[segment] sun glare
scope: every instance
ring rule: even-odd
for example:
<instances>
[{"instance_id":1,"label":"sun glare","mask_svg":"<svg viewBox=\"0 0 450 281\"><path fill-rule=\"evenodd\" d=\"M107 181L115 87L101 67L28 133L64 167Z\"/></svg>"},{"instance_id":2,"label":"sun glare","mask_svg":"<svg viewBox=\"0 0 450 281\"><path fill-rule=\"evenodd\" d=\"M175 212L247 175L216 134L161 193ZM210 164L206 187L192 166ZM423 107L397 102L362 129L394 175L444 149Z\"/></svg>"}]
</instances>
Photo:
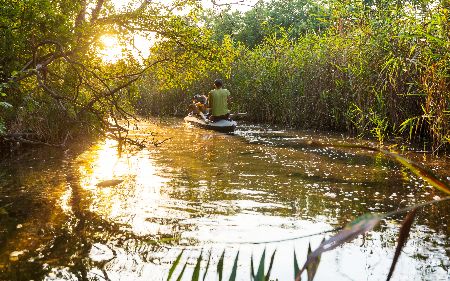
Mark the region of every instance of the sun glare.
<instances>
[{"instance_id":1,"label":"sun glare","mask_svg":"<svg viewBox=\"0 0 450 281\"><path fill-rule=\"evenodd\" d=\"M101 46L99 51L99 55L105 63L114 63L121 59L122 57L122 46L120 45L118 40L116 36L112 35L104 35L100 38Z\"/></svg>"}]
</instances>

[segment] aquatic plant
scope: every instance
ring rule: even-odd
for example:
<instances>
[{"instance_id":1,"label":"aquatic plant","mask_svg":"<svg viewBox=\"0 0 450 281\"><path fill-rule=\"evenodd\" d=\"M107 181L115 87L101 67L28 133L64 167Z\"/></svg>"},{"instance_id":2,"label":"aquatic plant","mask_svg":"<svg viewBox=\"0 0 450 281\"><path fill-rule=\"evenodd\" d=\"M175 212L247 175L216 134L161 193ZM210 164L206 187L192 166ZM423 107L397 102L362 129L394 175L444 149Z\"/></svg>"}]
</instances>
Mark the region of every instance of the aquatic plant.
<instances>
[{"instance_id":1,"label":"aquatic plant","mask_svg":"<svg viewBox=\"0 0 450 281\"><path fill-rule=\"evenodd\" d=\"M447 201L450 197L440 199L416 205L392 212L381 214L365 214L348 223L344 228L337 228L333 230L336 234L327 239L323 239L320 245L313 252L309 243L305 264L300 268L295 250L294 251L293 261L294 271L294 281L302 281L302 273L306 271L307 280L312 281L318 269L322 254L353 240L357 237L370 231L384 219L398 214L407 213L401 225L397 241L397 245L387 278L387 281L391 279L397 262L403 248L407 240L418 209L429 205ZM217 276L219 281L223 280L224 276L224 264L225 250L223 250L214 273L210 267L211 253L208 256L206 267L202 268L203 256L203 250L197 258L191 278L192 281L205 280L207 275L214 274ZM266 255L266 250L265 248L257 265L252 255L250 259L250 280L259 281L264 281L271 280L270 276L276 254L276 250L271 253L268 270L265 269ZM188 278L185 274L189 260L182 264L180 262L185 251L183 248L173 263L168 273L167 281L174 280L180 280ZM231 281L236 280L238 266L239 250L235 256L229 279ZM179 266L183 269L175 276L174 273ZM308 235L289 239L292 240L312 236ZM323 236L324 232L313 234ZM272 243L275 241L268 241L260 243ZM200 277L203 271L203 278Z\"/></svg>"}]
</instances>

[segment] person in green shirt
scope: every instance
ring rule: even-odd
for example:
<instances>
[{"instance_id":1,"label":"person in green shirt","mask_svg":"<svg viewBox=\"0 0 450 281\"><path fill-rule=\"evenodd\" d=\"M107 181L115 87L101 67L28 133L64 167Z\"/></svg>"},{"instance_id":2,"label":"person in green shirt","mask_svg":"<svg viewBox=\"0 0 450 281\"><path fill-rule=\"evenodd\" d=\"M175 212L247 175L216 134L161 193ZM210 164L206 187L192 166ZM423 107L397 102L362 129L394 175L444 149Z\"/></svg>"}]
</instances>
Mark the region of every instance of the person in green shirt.
<instances>
[{"instance_id":1,"label":"person in green shirt","mask_svg":"<svg viewBox=\"0 0 450 281\"><path fill-rule=\"evenodd\" d=\"M229 113L228 104L230 100L230 94L229 90L222 88L223 84L221 79L216 79L214 82L215 88L209 92L208 97L208 106L210 114L209 120L216 121L224 119L229 119L230 114Z\"/></svg>"}]
</instances>

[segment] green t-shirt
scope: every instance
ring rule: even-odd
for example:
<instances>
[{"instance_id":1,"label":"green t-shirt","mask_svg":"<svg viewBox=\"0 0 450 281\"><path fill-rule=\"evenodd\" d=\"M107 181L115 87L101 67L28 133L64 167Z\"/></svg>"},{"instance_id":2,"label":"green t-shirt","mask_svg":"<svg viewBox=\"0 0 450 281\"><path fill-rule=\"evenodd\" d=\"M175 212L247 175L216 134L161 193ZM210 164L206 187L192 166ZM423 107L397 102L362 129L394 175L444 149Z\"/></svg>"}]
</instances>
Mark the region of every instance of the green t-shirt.
<instances>
[{"instance_id":1,"label":"green t-shirt","mask_svg":"<svg viewBox=\"0 0 450 281\"><path fill-rule=\"evenodd\" d=\"M209 96L209 101L211 109L211 114L214 116L221 116L226 114L229 113L227 100L230 95L230 92L226 89L221 88L219 89L215 89L210 91Z\"/></svg>"}]
</instances>

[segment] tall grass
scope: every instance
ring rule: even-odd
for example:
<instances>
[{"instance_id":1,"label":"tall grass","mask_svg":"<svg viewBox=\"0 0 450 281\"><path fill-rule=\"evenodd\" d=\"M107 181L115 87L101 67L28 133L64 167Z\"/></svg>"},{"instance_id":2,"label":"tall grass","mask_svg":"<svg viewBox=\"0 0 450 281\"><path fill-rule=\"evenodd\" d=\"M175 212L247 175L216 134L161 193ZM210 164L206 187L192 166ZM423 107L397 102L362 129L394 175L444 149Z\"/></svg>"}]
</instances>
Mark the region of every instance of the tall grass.
<instances>
[{"instance_id":1,"label":"tall grass","mask_svg":"<svg viewBox=\"0 0 450 281\"><path fill-rule=\"evenodd\" d=\"M382 2L378 8L359 5L348 6L333 4L330 27L324 34L308 33L294 41L290 39L286 30L280 28L265 38L263 42L251 49L238 42L234 45L236 55L231 64L231 74L225 82L233 96L233 111L246 111L251 121L274 123L303 128L352 132L364 136L374 137L381 143L389 137L401 136L407 142L426 145L435 152L448 151L450 134L450 55L450 34L449 11L443 3L433 7L415 7L407 3L403 6ZM213 79L217 76L216 72L200 78L183 92L191 93L208 90ZM178 91L178 100L182 101L182 92ZM161 102L155 106L165 107Z\"/></svg>"},{"instance_id":2,"label":"tall grass","mask_svg":"<svg viewBox=\"0 0 450 281\"><path fill-rule=\"evenodd\" d=\"M449 34L443 32L449 20L443 17L449 12L437 9L434 14L428 14L422 19L406 14L393 16L384 12L369 20L361 19L357 26L351 26L349 31L344 32L336 30L323 35L308 34L295 42L287 40L283 31L268 38L254 50L244 49L234 65L232 78L229 82L236 97L235 102L256 121L287 124L298 127L344 131L354 131L362 135L375 136L381 143L389 135L402 135L411 140L428 141L434 150L448 146L446 139L450 133L449 103L450 99L450 82L448 61L450 53L446 46L450 46Z\"/></svg>"}]
</instances>

